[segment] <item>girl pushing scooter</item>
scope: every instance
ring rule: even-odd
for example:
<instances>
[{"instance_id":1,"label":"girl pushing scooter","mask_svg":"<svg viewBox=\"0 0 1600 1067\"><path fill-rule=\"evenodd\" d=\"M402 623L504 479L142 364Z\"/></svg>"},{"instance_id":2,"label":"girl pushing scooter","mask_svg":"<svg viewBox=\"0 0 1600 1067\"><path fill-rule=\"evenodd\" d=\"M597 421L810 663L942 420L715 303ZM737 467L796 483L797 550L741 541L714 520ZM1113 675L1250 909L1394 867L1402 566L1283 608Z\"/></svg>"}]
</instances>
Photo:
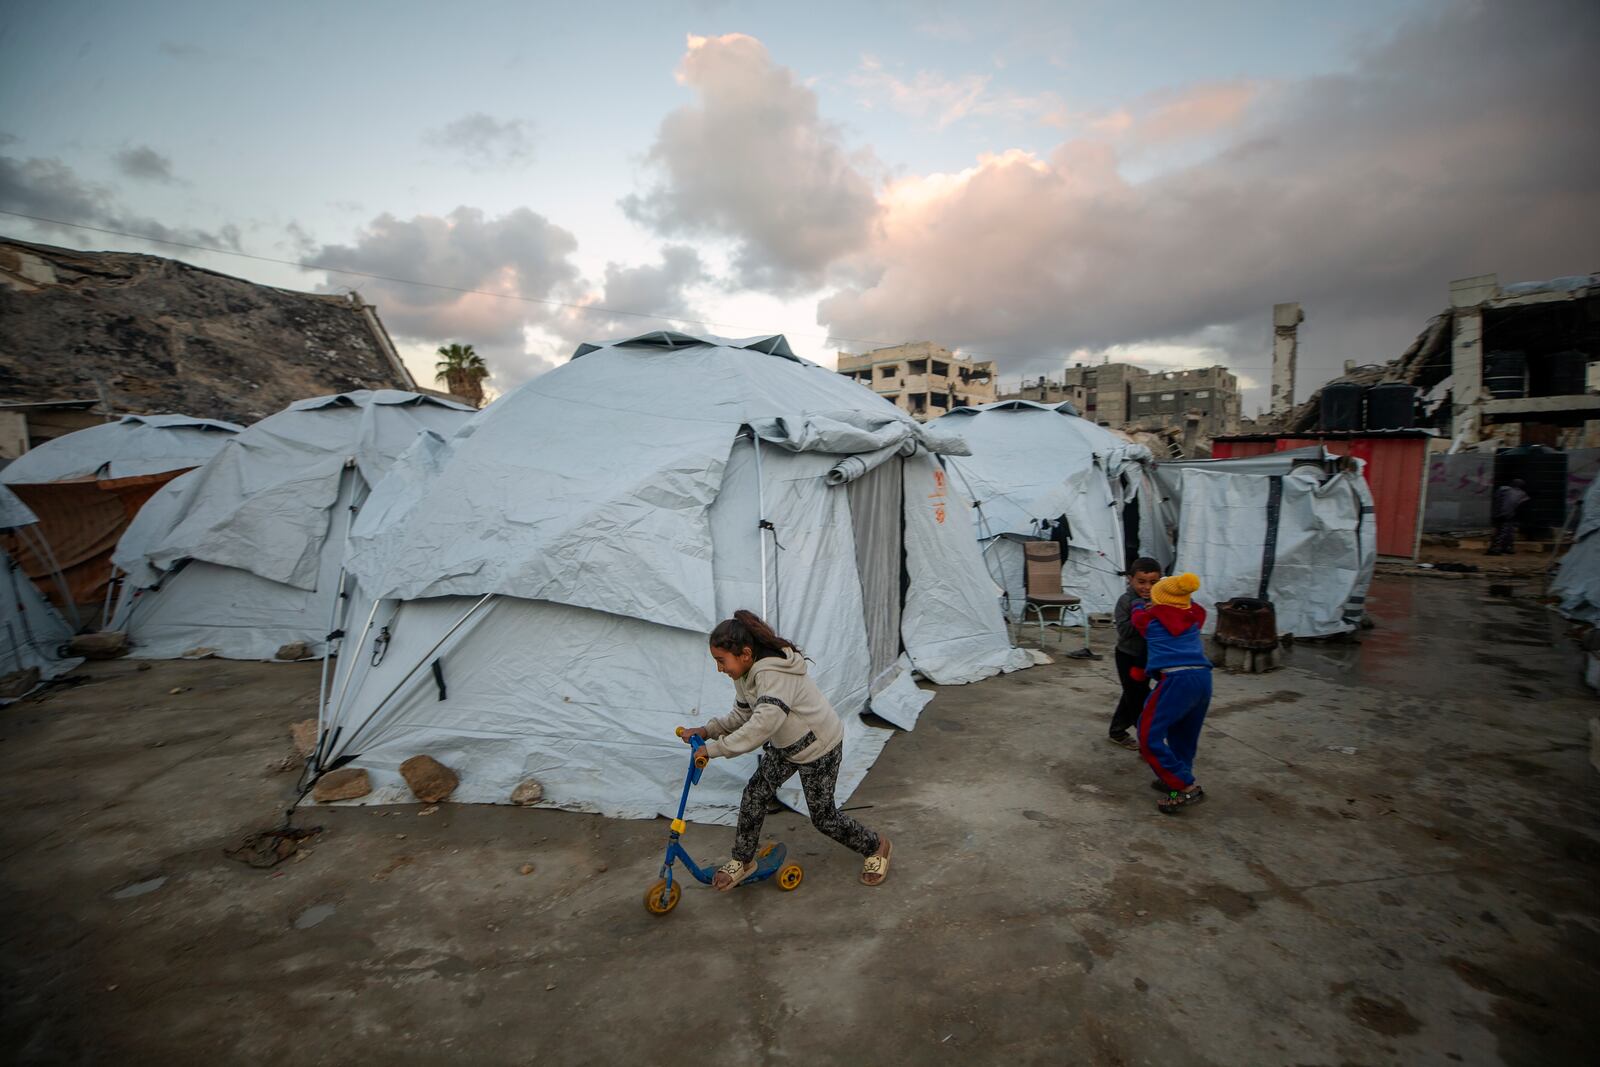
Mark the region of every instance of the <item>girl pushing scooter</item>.
<instances>
[{"instance_id":1,"label":"girl pushing scooter","mask_svg":"<svg viewBox=\"0 0 1600 1067\"><path fill-rule=\"evenodd\" d=\"M754 613L742 610L717 625L709 637L710 651L720 671L734 681L736 698L733 710L701 727L678 729L686 744L701 738L706 757L733 757L762 747L758 765L743 792L731 860L717 870L712 884L722 892L733 888L756 873L758 843L768 804L782 784L798 771L813 825L825 835L866 857L860 879L867 886L880 885L887 876L892 848L890 841L839 811L834 796L842 761L843 725L837 713L808 675L802 650L778 635Z\"/></svg>"}]
</instances>

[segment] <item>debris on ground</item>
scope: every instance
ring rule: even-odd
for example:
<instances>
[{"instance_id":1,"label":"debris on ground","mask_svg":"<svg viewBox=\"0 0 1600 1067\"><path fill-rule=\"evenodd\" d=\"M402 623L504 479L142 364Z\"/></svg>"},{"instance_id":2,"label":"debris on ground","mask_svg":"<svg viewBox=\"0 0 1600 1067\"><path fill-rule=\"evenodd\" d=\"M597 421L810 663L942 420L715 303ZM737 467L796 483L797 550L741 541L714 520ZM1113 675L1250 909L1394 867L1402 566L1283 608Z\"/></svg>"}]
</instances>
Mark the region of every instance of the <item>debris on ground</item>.
<instances>
[{"instance_id":1,"label":"debris on ground","mask_svg":"<svg viewBox=\"0 0 1600 1067\"><path fill-rule=\"evenodd\" d=\"M0 677L0 699L17 699L30 692L40 683L41 671L37 666L31 666L22 670L12 672Z\"/></svg>"},{"instance_id":2,"label":"debris on ground","mask_svg":"<svg viewBox=\"0 0 1600 1067\"><path fill-rule=\"evenodd\" d=\"M294 855L308 842L319 836L323 829L319 826L301 829L288 827L251 833L237 847L223 850L227 858L261 869L273 867Z\"/></svg>"},{"instance_id":3,"label":"debris on ground","mask_svg":"<svg viewBox=\"0 0 1600 1067\"><path fill-rule=\"evenodd\" d=\"M401 764L399 771L415 797L425 803L437 803L447 799L459 785L459 778L454 772L430 756L417 754Z\"/></svg>"},{"instance_id":4,"label":"debris on ground","mask_svg":"<svg viewBox=\"0 0 1600 1067\"><path fill-rule=\"evenodd\" d=\"M515 787L510 798L511 803L515 805L529 805L537 803L543 798L544 792L542 784L535 779L530 778L524 780Z\"/></svg>"},{"instance_id":5,"label":"debris on ground","mask_svg":"<svg viewBox=\"0 0 1600 1067\"><path fill-rule=\"evenodd\" d=\"M285 661L296 661L306 659L311 656L311 650L306 641L295 641L280 646L275 654L275 659Z\"/></svg>"}]
</instances>

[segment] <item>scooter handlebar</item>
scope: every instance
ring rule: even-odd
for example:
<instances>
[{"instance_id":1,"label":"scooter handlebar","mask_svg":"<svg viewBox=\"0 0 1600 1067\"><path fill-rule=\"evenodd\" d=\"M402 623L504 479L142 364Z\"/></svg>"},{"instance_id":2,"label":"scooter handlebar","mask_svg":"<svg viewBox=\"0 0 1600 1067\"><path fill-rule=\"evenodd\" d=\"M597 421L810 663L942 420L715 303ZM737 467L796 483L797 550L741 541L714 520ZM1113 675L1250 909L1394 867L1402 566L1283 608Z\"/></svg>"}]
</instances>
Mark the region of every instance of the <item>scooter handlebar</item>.
<instances>
[{"instance_id":1,"label":"scooter handlebar","mask_svg":"<svg viewBox=\"0 0 1600 1067\"><path fill-rule=\"evenodd\" d=\"M697 769L703 769L709 761L709 757L703 750L705 746L704 740L698 736L691 736L690 741L694 764Z\"/></svg>"}]
</instances>

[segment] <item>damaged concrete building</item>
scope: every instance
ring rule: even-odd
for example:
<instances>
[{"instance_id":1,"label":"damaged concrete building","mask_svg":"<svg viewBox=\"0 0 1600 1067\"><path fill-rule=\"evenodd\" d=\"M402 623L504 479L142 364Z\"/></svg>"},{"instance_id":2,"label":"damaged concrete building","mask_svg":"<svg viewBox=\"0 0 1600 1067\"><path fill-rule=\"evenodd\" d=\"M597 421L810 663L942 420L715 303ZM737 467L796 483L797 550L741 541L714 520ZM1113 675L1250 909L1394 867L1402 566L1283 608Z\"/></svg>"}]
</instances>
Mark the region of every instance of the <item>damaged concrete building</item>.
<instances>
[{"instance_id":1,"label":"damaged concrete building","mask_svg":"<svg viewBox=\"0 0 1600 1067\"><path fill-rule=\"evenodd\" d=\"M1431 429L1458 448L1490 443L1506 447L1529 445L1566 448L1600 445L1600 382L1595 379L1595 364L1600 361L1600 275L1592 274L1501 286L1494 274L1451 281L1448 307L1432 318L1402 356L1386 364L1358 367L1348 363L1345 374L1329 382L1302 403L1267 424L1282 431L1392 429L1411 404L1405 426ZM1373 387L1380 386L1410 387L1410 391L1393 390L1394 399L1385 398L1374 428Z\"/></svg>"},{"instance_id":2,"label":"damaged concrete building","mask_svg":"<svg viewBox=\"0 0 1600 1067\"><path fill-rule=\"evenodd\" d=\"M927 340L873 350L860 355L838 352L836 369L840 374L864 384L921 422L939 416L957 407L982 405L996 400L997 383L994 362L964 359L946 348Z\"/></svg>"},{"instance_id":3,"label":"damaged concrete building","mask_svg":"<svg viewBox=\"0 0 1600 1067\"><path fill-rule=\"evenodd\" d=\"M0 238L0 439L9 457L56 435L121 414L179 413L248 424L303 398L361 389L418 389L374 310L357 295L319 295L265 286L166 258L121 252L88 252Z\"/></svg>"},{"instance_id":4,"label":"damaged concrete building","mask_svg":"<svg viewBox=\"0 0 1600 1067\"><path fill-rule=\"evenodd\" d=\"M1238 428L1240 399L1237 377L1223 366L1154 373L1126 363L1079 364L1066 368L1060 380L1044 378L1023 381L1019 389L1003 395L1000 399L1025 399L1049 403L1072 402L1082 416L1102 426L1122 431L1164 434L1194 440L1213 437Z\"/></svg>"},{"instance_id":5,"label":"damaged concrete building","mask_svg":"<svg viewBox=\"0 0 1600 1067\"><path fill-rule=\"evenodd\" d=\"M1568 525L1585 488L1600 471L1600 274L1501 285L1494 274L1462 278L1448 284L1448 306L1432 318L1397 360L1363 367L1347 361L1345 374L1326 383L1301 404L1273 414L1248 429L1286 444L1305 436L1400 437L1421 431L1433 434L1425 471L1422 531L1428 533L1474 532L1489 527L1493 487L1511 478L1522 478L1532 497L1522 516L1524 537L1553 542ZM1292 361L1294 344L1275 347L1275 382L1284 352Z\"/></svg>"}]
</instances>

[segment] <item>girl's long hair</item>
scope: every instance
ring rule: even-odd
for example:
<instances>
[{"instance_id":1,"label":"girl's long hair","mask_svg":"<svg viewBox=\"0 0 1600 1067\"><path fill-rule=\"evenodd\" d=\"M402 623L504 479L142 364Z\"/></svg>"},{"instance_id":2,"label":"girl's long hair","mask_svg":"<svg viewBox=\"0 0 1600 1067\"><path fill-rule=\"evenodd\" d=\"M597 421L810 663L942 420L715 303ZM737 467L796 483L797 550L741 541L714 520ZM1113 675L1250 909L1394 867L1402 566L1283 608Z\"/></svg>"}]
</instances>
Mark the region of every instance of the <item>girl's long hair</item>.
<instances>
[{"instance_id":1,"label":"girl's long hair","mask_svg":"<svg viewBox=\"0 0 1600 1067\"><path fill-rule=\"evenodd\" d=\"M711 633L709 641L711 647L738 654L747 647L751 649L755 659L771 657L782 657L785 651L792 650L803 656L802 650L792 642L779 636L758 616L749 610L737 610L732 618L720 622Z\"/></svg>"}]
</instances>

